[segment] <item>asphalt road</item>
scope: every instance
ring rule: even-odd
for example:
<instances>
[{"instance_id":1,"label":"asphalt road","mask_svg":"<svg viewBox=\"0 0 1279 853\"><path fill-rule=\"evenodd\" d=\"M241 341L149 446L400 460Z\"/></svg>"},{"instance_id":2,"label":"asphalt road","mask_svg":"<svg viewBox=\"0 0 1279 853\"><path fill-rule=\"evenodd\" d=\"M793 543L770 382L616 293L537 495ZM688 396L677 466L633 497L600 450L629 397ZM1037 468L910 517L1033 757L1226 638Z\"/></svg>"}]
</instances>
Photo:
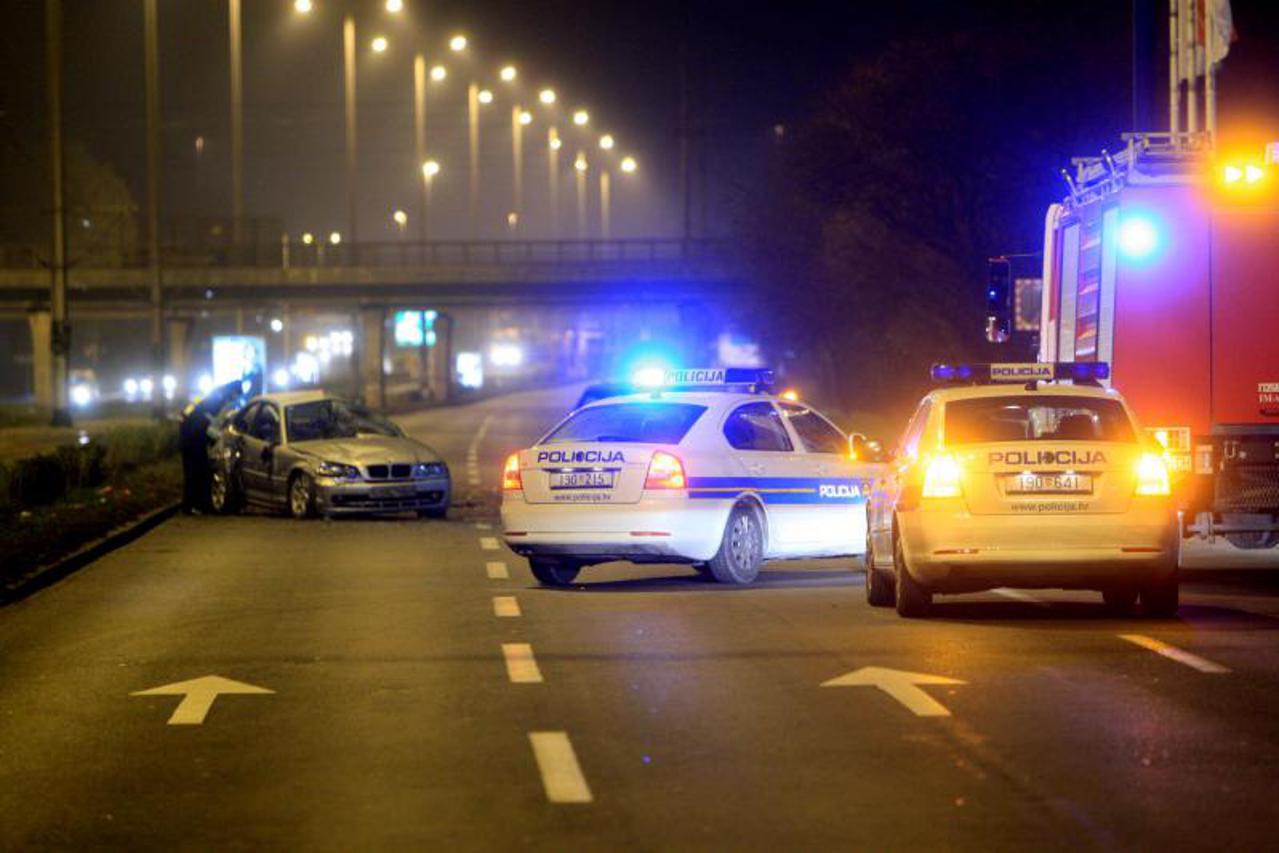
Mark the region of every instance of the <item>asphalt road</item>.
<instances>
[{"instance_id":1,"label":"asphalt road","mask_svg":"<svg viewBox=\"0 0 1279 853\"><path fill-rule=\"evenodd\" d=\"M680 567L610 566L587 570L576 589L537 589L523 562L491 541L499 463L567 408L572 389L511 397L400 418L405 427L444 451L460 484L451 520L295 522L267 516L177 518L63 582L0 612L0 849L61 847L335 849L477 848L600 849L1274 849L1279 801L1279 595L1261 584L1197 584L1187 588L1179 621L1110 618L1091 594L987 594L943 600L929 621L908 622L864 604L861 574L845 563L773 564L750 589L721 588ZM821 686L869 666L960 681L901 688L900 699L873 685ZM212 675L273 692L200 696L133 694ZM478 486L468 484L468 452L474 447Z\"/></svg>"}]
</instances>

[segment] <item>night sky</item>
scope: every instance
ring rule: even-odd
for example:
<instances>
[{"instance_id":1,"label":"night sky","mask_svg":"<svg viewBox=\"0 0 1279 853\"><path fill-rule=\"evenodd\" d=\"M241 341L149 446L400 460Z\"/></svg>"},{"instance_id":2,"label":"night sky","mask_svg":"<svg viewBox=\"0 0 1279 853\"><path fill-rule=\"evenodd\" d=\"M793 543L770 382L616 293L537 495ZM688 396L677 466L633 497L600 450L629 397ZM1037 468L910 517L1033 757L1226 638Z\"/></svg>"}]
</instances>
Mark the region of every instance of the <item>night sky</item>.
<instances>
[{"instance_id":1,"label":"night sky","mask_svg":"<svg viewBox=\"0 0 1279 853\"><path fill-rule=\"evenodd\" d=\"M361 239L394 239L391 209L416 210L411 102L411 52L419 47L449 63L454 73L428 107L430 150L446 169L437 183L435 237L462 237L466 160L462 70L443 49L447 34L464 30L474 45L471 72L503 95L495 70L508 60L520 65L527 104L544 82L561 91L561 107L582 104L592 111L594 131L610 130L642 164L640 176L619 189L615 234L678 234L678 139L681 42L689 44L695 130L704 155L693 164L715 190L749 178L776 125L802 122L841 73L895 39L961 28L997 26L1009 8L1044 16L1085 16L1098 33L1095 55L1079 55L1079 62L1113 65L1115 90L1098 96L1099 114L1082 119L1095 124L1097 146L1110 143L1129 123L1129 3L975 4L918 2L746 4L730 3L406 2L406 15L389 19L379 2L315 0L316 12L303 20L286 0L245 0L246 212L277 221L292 234L345 227L339 11L353 8L360 23ZM223 216L229 209L227 5L219 0L160 2L164 175L163 217ZM65 4L66 133L124 176L139 202L143 200L142 0L67 0ZM1260 138L1279 138L1279 29L1255 1L1234 3L1238 40L1220 76L1225 131L1245 125ZM43 4L37 0L13 3L0 39L1 135L40 121L43 113ZM485 220L496 237L509 200L509 100L499 100L484 122ZM545 203L543 114L525 138L530 213ZM375 32L388 35L391 51L374 57L366 45ZM712 209L709 230L723 232L725 218ZM571 152L560 158L561 175L570 174ZM203 155L196 156L195 138L205 138Z\"/></svg>"}]
</instances>

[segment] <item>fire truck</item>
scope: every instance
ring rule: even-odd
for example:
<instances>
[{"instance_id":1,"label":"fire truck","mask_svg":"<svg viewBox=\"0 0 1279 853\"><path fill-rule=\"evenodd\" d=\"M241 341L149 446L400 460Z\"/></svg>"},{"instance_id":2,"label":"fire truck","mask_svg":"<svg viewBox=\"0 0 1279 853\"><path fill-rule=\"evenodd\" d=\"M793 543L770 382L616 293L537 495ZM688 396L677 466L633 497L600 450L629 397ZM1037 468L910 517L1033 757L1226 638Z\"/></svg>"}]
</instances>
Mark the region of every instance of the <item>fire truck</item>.
<instances>
[{"instance_id":1,"label":"fire truck","mask_svg":"<svg viewBox=\"0 0 1279 853\"><path fill-rule=\"evenodd\" d=\"M1266 566L1279 558L1279 384L1279 144L1251 157L1230 157L1213 148L1206 133L1127 133L1123 151L1073 160L1073 173L1065 173L1070 195L1047 209L1041 270L1042 294L1023 256L992 259L987 289L987 339L1036 350L1040 362L1110 362L1112 384L1122 391L1154 439L1164 446L1176 472L1184 541L1204 540L1255 552ZM1027 305L1039 308L1038 323L1027 317Z\"/></svg>"}]
</instances>

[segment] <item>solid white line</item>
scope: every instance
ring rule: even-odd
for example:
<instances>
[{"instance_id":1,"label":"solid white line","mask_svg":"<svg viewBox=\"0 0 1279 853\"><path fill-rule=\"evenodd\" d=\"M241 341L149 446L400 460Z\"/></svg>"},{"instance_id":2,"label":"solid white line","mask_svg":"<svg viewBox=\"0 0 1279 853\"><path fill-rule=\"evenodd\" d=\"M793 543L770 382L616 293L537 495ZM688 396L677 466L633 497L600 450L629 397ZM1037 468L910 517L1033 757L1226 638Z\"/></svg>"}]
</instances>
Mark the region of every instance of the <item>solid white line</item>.
<instances>
[{"instance_id":1,"label":"solid white line","mask_svg":"<svg viewBox=\"0 0 1279 853\"><path fill-rule=\"evenodd\" d=\"M593 798L589 787L584 777L567 733L561 731L529 732L529 737L542 779L548 801L555 803L590 803Z\"/></svg>"},{"instance_id":2,"label":"solid white line","mask_svg":"<svg viewBox=\"0 0 1279 853\"><path fill-rule=\"evenodd\" d=\"M535 658L531 645L526 643L503 643L502 648L509 680L513 683L521 684L528 683L543 683L543 678Z\"/></svg>"},{"instance_id":3,"label":"solid white line","mask_svg":"<svg viewBox=\"0 0 1279 853\"><path fill-rule=\"evenodd\" d=\"M509 579L509 574L507 566L504 562L495 561L486 563L486 572L489 579Z\"/></svg>"},{"instance_id":4,"label":"solid white line","mask_svg":"<svg viewBox=\"0 0 1279 853\"><path fill-rule=\"evenodd\" d=\"M1010 599L1046 608L1051 606L1049 602L1040 600L1029 594L1022 591L1006 588L997 588L992 590L994 593Z\"/></svg>"},{"instance_id":5,"label":"solid white line","mask_svg":"<svg viewBox=\"0 0 1279 853\"><path fill-rule=\"evenodd\" d=\"M480 537L480 547L484 550L498 550L499 546L498 541L495 537Z\"/></svg>"},{"instance_id":6,"label":"solid white line","mask_svg":"<svg viewBox=\"0 0 1279 853\"><path fill-rule=\"evenodd\" d=\"M1120 638L1202 672L1212 674L1222 674L1232 672L1229 668L1164 642L1145 635L1133 634L1119 634Z\"/></svg>"},{"instance_id":7,"label":"solid white line","mask_svg":"<svg viewBox=\"0 0 1279 853\"><path fill-rule=\"evenodd\" d=\"M498 617L505 617L512 618L521 616L521 610L517 598L513 596L494 596L492 600L494 615Z\"/></svg>"}]
</instances>

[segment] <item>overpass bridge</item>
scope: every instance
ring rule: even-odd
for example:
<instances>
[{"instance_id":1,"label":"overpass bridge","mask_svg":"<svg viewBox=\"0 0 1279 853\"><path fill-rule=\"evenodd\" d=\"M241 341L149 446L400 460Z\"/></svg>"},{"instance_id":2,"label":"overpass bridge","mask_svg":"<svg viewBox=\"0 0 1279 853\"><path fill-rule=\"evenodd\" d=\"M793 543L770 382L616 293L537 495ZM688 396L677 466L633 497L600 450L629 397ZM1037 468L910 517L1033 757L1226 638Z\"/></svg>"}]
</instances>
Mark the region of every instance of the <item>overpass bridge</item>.
<instances>
[{"instance_id":1,"label":"overpass bridge","mask_svg":"<svg viewBox=\"0 0 1279 853\"><path fill-rule=\"evenodd\" d=\"M420 380L424 393L435 400L453 393L452 357L459 334L457 318L495 312L580 309L613 314L613 323L637 310L664 311L690 336L709 334L707 317L735 291L736 279L720 245L704 240L623 239L615 240L451 241L307 245L282 243L272 247L165 247L160 254L161 305L152 306L149 295L153 272L144 256L122 251L72 257L66 274L72 324L91 319L140 319L161 311L166 369L176 375L188 374L194 329L207 329L210 317L232 316L235 330L244 331L246 315L268 313L286 320L316 310L345 314L353 318L358 385L373 405L384 404L387 381L381 369L393 345L388 343L388 321L397 311L436 311L439 358L424 359ZM52 399L52 349L55 339L50 316L51 271L38 251L0 247L0 318L26 319L30 330L34 395L41 403Z\"/></svg>"}]
</instances>

